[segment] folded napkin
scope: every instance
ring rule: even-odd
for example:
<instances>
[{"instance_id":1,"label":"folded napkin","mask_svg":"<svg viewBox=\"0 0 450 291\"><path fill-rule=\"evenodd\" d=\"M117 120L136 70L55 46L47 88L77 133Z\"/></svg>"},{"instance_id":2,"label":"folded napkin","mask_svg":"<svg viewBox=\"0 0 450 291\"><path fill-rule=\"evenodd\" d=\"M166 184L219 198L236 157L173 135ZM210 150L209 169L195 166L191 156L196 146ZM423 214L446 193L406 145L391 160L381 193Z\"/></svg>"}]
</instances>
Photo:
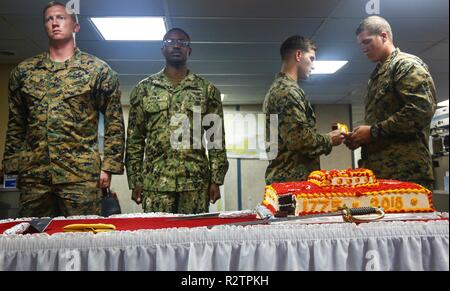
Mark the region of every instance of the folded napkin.
<instances>
[{"instance_id":1,"label":"folded napkin","mask_svg":"<svg viewBox=\"0 0 450 291\"><path fill-rule=\"evenodd\" d=\"M63 227L64 232L91 232L95 233L102 232L113 231L117 228L112 224L71 224Z\"/></svg>"},{"instance_id":2,"label":"folded napkin","mask_svg":"<svg viewBox=\"0 0 450 291\"><path fill-rule=\"evenodd\" d=\"M26 222L21 223L17 224L12 227L8 229L3 232L4 235L23 234L24 233L29 229L30 225L30 223Z\"/></svg>"}]
</instances>

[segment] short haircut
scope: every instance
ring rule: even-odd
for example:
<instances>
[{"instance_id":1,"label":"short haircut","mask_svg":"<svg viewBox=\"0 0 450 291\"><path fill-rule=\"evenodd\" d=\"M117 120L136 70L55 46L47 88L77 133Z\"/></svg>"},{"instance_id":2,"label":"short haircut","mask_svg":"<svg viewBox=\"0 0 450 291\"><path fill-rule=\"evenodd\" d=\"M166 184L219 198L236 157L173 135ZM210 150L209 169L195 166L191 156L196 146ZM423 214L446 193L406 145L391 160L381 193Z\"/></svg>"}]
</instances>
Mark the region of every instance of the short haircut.
<instances>
[{"instance_id":1,"label":"short haircut","mask_svg":"<svg viewBox=\"0 0 450 291\"><path fill-rule=\"evenodd\" d=\"M50 1L44 8L43 12L44 24L45 22L45 14L47 10L48 9L54 6L61 6L65 8L66 8L66 5L60 2L56 1ZM74 13L68 13L67 10L66 11L71 17L74 22L78 24L78 18L76 14Z\"/></svg>"},{"instance_id":2,"label":"short haircut","mask_svg":"<svg viewBox=\"0 0 450 291\"><path fill-rule=\"evenodd\" d=\"M166 32L166 33L163 38L164 41L167 37L169 33L176 31L181 33L185 35L188 40L191 41L191 39L188 33L182 29L180 28L174 27L176 28L173 28Z\"/></svg>"},{"instance_id":3,"label":"short haircut","mask_svg":"<svg viewBox=\"0 0 450 291\"><path fill-rule=\"evenodd\" d=\"M358 36L361 32L366 31L371 35L378 35L383 32L386 32L390 41L393 42L393 35L391 27L387 20L379 16L370 16L361 21L358 27L355 32Z\"/></svg>"},{"instance_id":4,"label":"short haircut","mask_svg":"<svg viewBox=\"0 0 450 291\"><path fill-rule=\"evenodd\" d=\"M300 50L303 52L307 52L312 50L315 51L318 49L312 40L299 35L293 35L295 36L291 36L285 40L282 44L280 48L280 53L282 60L285 60L292 52L296 50Z\"/></svg>"}]
</instances>

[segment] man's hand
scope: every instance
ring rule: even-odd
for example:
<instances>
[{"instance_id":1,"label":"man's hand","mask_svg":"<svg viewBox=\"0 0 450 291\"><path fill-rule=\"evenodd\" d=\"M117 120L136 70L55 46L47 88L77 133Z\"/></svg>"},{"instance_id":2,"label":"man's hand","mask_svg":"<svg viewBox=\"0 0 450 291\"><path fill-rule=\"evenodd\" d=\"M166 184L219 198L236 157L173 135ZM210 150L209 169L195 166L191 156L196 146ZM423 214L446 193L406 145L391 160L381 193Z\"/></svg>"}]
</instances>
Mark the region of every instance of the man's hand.
<instances>
[{"instance_id":1,"label":"man's hand","mask_svg":"<svg viewBox=\"0 0 450 291\"><path fill-rule=\"evenodd\" d=\"M345 133L345 138L344 143L348 149L353 150L357 149L359 147L356 144L352 143L352 141L351 137L353 133L354 132L350 132L346 134Z\"/></svg>"},{"instance_id":2,"label":"man's hand","mask_svg":"<svg viewBox=\"0 0 450 291\"><path fill-rule=\"evenodd\" d=\"M100 181L100 188L106 188L110 187L111 179L111 173L106 171L101 170Z\"/></svg>"},{"instance_id":3,"label":"man's hand","mask_svg":"<svg viewBox=\"0 0 450 291\"><path fill-rule=\"evenodd\" d=\"M341 130L337 129L330 132L328 134L331 138L332 144L333 146L337 146L341 144L343 142L344 138L344 134Z\"/></svg>"},{"instance_id":4,"label":"man's hand","mask_svg":"<svg viewBox=\"0 0 450 291\"><path fill-rule=\"evenodd\" d=\"M209 189L210 200L213 205L217 200L221 198L220 192L219 185L215 184L210 184Z\"/></svg>"},{"instance_id":5,"label":"man's hand","mask_svg":"<svg viewBox=\"0 0 450 291\"><path fill-rule=\"evenodd\" d=\"M365 125L360 126L356 127L352 134L348 136L345 143L350 150L354 150L362 145L370 143L372 139L371 137L370 130L371 126Z\"/></svg>"},{"instance_id":6,"label":"man's hand","mask_svg":"<svg viewBox=\"0 0 450 291\"><path fill-rule=\"evenodd\" d=\"M142 203L142 187L137 187L132 190L132 197L131 197L133 201L135 201L138 205Z\"/></svg>"}]
</instances>

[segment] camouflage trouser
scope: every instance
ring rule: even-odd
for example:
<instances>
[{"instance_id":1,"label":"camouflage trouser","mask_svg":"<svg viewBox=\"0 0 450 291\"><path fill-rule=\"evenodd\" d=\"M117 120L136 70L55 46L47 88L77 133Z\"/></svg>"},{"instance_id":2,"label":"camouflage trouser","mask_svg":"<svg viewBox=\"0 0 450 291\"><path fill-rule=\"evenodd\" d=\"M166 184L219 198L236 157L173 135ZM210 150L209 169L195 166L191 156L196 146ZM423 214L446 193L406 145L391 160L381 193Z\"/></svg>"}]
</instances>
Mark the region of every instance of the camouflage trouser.
<instances>
[{"instance_id":1,"label":"camouflage trouser","mask_svg":"<svg viewBox=\"0 0 450 291\"><path fill-rule=\"evenodd\" d=\"M143 208L145 212L158 212L175 213L192 214L209 212L209 193L207 189L199 189L201 190L177 192L161 192L144 190L143 195Z\"/></svg>"},{"instance_id":2,"label":"camouflage trouser","mask_svg":"<svg viewBox=\"0 0 450 291\"><path fill-rule=\"evenodd\" d=\"M21 217L47 217L81 215L99 215L100 211L101 191L98 185L98 181L88 181L75 183L57 184L52 184L49 179L29 178L23 178L19 180L18 186L21 191L20 200L20 208L19 213Z\"/></svg>"}]
</instances>

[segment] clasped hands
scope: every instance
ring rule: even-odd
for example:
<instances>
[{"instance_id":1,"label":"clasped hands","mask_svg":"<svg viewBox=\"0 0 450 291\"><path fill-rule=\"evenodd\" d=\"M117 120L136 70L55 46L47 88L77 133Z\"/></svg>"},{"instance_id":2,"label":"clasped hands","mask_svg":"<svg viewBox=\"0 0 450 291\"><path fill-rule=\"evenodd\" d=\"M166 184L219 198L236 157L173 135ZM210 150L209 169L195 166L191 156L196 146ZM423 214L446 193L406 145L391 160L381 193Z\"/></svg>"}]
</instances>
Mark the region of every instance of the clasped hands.
<instances>
[{"instance_id":1,"label":"clasped hands","mask_svg":"<svg viewBox=\"0 0 450 291\"><path fill-rule=\"evenodd\" d=\"M351 132L344 134L345 138L344 143L350 150L354 150L358 148L362 145L370 143L372 139L371 136L370 130L371 126L366 125L362 125L357 127L356 127L353 132Z\"/></svg>"}]
</instances>

